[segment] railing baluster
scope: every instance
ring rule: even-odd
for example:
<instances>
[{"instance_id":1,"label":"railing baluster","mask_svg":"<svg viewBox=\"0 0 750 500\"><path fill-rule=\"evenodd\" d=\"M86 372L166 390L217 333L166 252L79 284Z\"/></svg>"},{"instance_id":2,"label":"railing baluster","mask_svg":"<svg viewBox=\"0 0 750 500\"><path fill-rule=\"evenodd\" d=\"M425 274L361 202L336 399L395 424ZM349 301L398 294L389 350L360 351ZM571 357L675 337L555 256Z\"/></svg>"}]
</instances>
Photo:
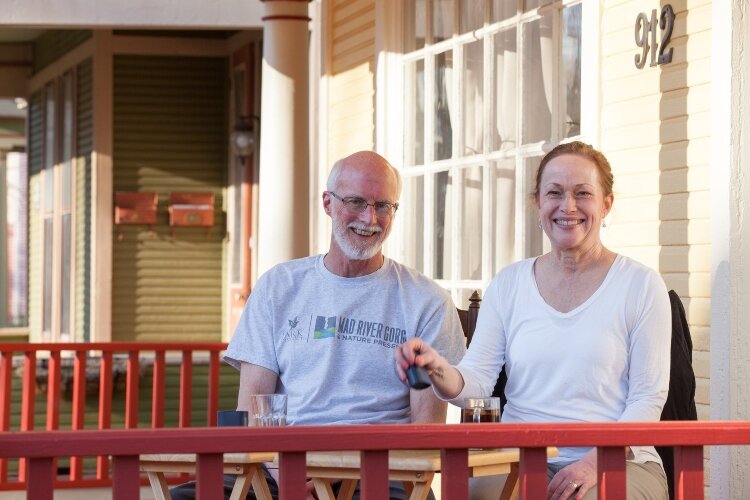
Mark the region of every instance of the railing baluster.
<instances>
[{"instance_id":1,"label":"railing baluster","mask_svg":"<svg viewBox=\"0 0 750 500\"><path fill-rule=\"evenodd\" d=\"M674 474L675 500L703 500L704 496L704 473L703 469L704 463L703 450L703 446L678 446L674 448Z\"/></svg>"},{"instance_id":2,"label":"railing baluster","mask_svg":"<svg viewBox=\"0 0 750 500\"><path fill-rule=\"evenodd\" d=\"M48 361L47 388L46 430L55 430L59 428L59 409L61 390L61 351L51 351Z\"/></svg>"},{"instance_id":3,"label":"railing baluster","mask_svg":"<svg viewBox=\"0 0 750 500\"><path fill-rule=\"evenodd\" d=\"M43 458L36 458L28 459L28 469L27 498L37 500L53 499L54 483L54 474L53 459L48 456Z\"/></svg>"},{"instance_id":4,"label":"railing baluster","mask_svg":"<svg viewBox=\"0 0 750 500\"><path fill-rule=\"evenodd\" d=\"M85 425L86 368L87 350L83 347L75 351L74 366L73 391L72 414L72 420L71 424L72 430L82 430ZM72 456L70 460L70 479L74 481L79 480L83 477L83 459L79 456Z\"/></svg>"},{"instance_id":5,"label":"railing baluster","mask_svg":"<svg viewBox=\"0 0 750 500\"><path fill-rule=\"evenodd\" d=\"M192 351L188 350L182 350L182 362L180 374L180 387L179 410L179 427L183 428L191 426L191 405L192 395L191 391L192 385Z\"/></svg>"},{"instance_id":6,"label":"railing baluster","mask_svg":"<svg viewBox=\"0 0 750 500\"><path fill-rule=\"evenodd\" d=\"M128 500L140 498L139 459L139 455L129 455L125 456L113 456L113 470L112 474L113 490L113 500Z\"/></svg>"},{"instance_id":7,"label":"railing baluster","mask_svg":"<svg viewBox=\"0 0 750 500\"><path fill-rule=\"evenodd\" d=\"M112 363L113 355L111 351L101 351L99 382L99 402L98 429L109 429L111 425L112 379ZM102 455L97 457L96 475L97 479L106 479L109 474L108 468L109 461L108 456Z\"/></svg>"},{"instance_id":8,"label":"railing baluster","mask_svg":"<svg viewBox=\"0 0 750 500\"><path fill-rule=\"evenodd\" d=\"M138 428L138 421L139 375L140 368L139 361L139 351L129 351L127 366L126 385L126 410L125 427L129 429Z\"/></svg>"},{"instance_id":9,"label":"railing baluster","mask_svg":"<svg viewBox=\"0 0 750 500\"><path fill-rule=\"evenodd\" d=\"M21 431L33 430L34 426L35 393L36 381L36 351L28 351L24 353L22 392L21 425Z\"/></svg>"},{"instance_id":10,"label":"railing baluster","mask_svg":"<svg viewBox=\"0 0 750 500\"><path fill-rule=\"evenodd\" d=\"M441 497L460 500L466 500L468 493L468 449L441 449Z\"/></svg>"},{"instance_id":11,"label":"railing baluster","mask_svg":"<svg viewBox=\"0 0 750 500\"><path fill-rule=\"evenodd\" d=\"M600 500L626 500L626 473L625 448L621 446L614 447L598 447L597 452L598 496Z\"/></svg>"},{"instance_id":12,"label":"railing baluster","mask_svg":"<svg viewBox=\"0 0 750 500\"><path fill-rule=\"evenodd\" d=\"M208 394L208 400L207 409L208 413L207 418L207 425L212 427L216 425L219 395L219 351L210 350L209 367Z\"/></svg>"},{"instance_id":13,"label":"railing baluster","mask_svg":"<svg viewBox=\"0 0 750 500\"><path fill-rule=\"evenodd\" d=\"M13 351L2 351L0 354L0 392L0 428L0 432L4 432L10 430L10 417L12 378L12 365ZM0 483L6 482L8 473L8 461L4 458L0 458Z\"/></svg>"},{"instance_id":14,"label":"railing baluster","mask_svg":"<svg viewBox=\"0 0 750 500\"><path fill-rule=\"evenodd\" d=\"M159 349L155 354L153 369L152 400L152 428L160 428L164 426L164 411L165 389L165 351Z\"/></svg>"},{"instance_id":15,"label":"railing baluster","mask_svg":"<svg viewBox=\"0 0 750 500\"><path fill-rule=\"evenodd\" d=\"M360 455L361 457L361 481L360 488L362 500L377 500L389 497L388 472L388 450L376 450L374 451L362 451Z\"/></svg>"},{"instance_id":16,"label":"railing baluster","mask_svg":"<svg viewBox=\"0 0 750 500\"><path fill-rule=\"evenodd\" d=\"M197 486L196 491L198 499L214 499L223 497L223 454L219 453L199 453L197 457L196 472Z\"/></svg>"},{"instance_id":17,"label":"railing baluster","mask_svg":"<svg viewBox=\"0 0 750 500\"><path fill-rule=\"evenodd\" d=\"M519 476L519 500L533 500L541 498L546 498L548 481L547 476L547 453L546 448L521 448L520 453Z\"/></svg>"},{"instance_id":18,"label":"railing baluster","mask_svg":"<svg viewBox=\"0 0 750 500\"><path fill-rule=\"evenodd\" d=\"M34 425L35 392L36 380L36 351L25 351L24 356L22 386L22 402L20 431L33 431ZM19 463L19 469L18 476L20 482L25 482L27 475L26 473L27 463L26 459L21 459Z\"/></svg>"},{"instance_id":19,"label":"railing baluster","mask_svg":"<svg viewBox=\"0 0 750 500\"><path fill-rule=\"evenodd\" d=\"M305 487L306 481L306 452L279 452L279 500L298 500L306 497L306 491Z\"/></svg>"},{"instance_id":20,"label":"railing baluster","mask_svg":"<svg viewBox=\"0 0 750 500\"><path fill-rule=\"evenodd\" d=\"M49 356L48 362L47 387L46 430L55 430L59 429L60 402L61 394L61 351L57 350L51 350ZM57 459L53 459L53 468L57 471Z\"/></svg>"}]
</instances>

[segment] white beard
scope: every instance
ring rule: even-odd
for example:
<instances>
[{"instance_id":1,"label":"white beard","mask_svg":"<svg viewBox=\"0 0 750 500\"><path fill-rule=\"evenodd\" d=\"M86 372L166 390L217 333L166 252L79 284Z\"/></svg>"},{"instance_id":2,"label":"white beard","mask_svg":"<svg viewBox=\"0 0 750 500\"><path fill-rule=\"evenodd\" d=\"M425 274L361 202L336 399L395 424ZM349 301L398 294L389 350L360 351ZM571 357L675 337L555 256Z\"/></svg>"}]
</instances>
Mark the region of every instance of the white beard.
<instances>
[{"instance_id":1,"label":"white beard","mask_svg":"<svg viewBox=\"0 0 750 500\"><path fill-rule=\"evenodd\" d=\"M333 231L334 239L345 256L352 260L367 260L375 256L380 250L387 234L383 233L382 229L376 225L371 226L353 222L345 226L343 222L335 221L333 227ZM377 233L373 237L373 241L357 245L350 237L350 228L353 228L364 231L371 231Z\"/></svg>"}]
</instances>

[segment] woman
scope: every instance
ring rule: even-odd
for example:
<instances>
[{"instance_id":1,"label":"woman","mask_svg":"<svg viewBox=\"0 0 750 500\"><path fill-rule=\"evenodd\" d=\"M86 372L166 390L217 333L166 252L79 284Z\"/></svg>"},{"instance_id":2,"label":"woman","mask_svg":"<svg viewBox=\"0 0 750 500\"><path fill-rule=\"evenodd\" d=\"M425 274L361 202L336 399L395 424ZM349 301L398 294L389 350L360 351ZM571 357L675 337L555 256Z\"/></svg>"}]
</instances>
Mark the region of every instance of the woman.
<instances>
[{"instance_id":1,"label":"woman","mask_svg":"<svg viewBox=\"0 0 750 500\"><path fill-rule=\"evenodd\" d=\"M490 395L501 368L505 366L508 377L503 422L563 422L658 421L667 395L669 374L671 314L666 286L656 272L624 256L617 255L602 244L599 231L613 204L613 175L604 155L587 144L576 142L559 145L547 154L540 163L533 195L539 212L539 223L551 242L551 252L505 267L493 280L486 291L471 346L458 366L452 366L431 347L415 338L396 349L396 370L403 381L409 364L426 367L438 395L457 404L465 397ZM550 460L548 498L596 498L596 450L592 448L560 448L558 457ZM628 447L627 480L628 499L667 499L667 484L661 461L653 447Z\"/></svg>"}]
</instances>

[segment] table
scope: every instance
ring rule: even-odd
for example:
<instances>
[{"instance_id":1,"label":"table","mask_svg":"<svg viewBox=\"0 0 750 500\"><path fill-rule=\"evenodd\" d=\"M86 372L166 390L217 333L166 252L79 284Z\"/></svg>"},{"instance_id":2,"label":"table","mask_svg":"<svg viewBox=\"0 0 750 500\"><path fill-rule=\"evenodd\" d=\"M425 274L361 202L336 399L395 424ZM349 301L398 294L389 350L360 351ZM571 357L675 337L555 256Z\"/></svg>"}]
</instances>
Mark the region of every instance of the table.
<instances>
[{"instance_id":1,"label":"table","mask_svg":"<svg viewBox=\"0 0 750 500\"><path fill-rule=\"evenodd\" d=\"M321 452L306 452L307 475L313 482L319 500L351 500L360 476L360 451ZM428 494L434 475L440 471L440 450L390 450L389 455L389 479L403 481L412 500L425 500ZM518 492L518 470L520 453L517 448L471 449L468 453L469 478L504 474L508 475L503 491L499 495L500 500L506 500L516 497ZM238 476L231 494L231 500L244 499L251 484L259 500L272 500L260 463L277 460L277 453L224 453L224 473ZM147 474L156 499L161 500L171 499L164 473L195 472L196 454L156 454L140 456L140 468ZM338 496L334 495L331 482L342 481ZM557 456L557 449L549 447L547 451L548 457Z\"/></svg>"},{"instance_id":2,"label":"table","mask_svg":"<svg viewBox=\"0 0 750 500\"><path fill-rule=\"evenodd\" d=\"M342 452L307 452L307 474L312 480L319 500L350 500L360 476L360 451L344 451ZM404 481L410 500L423 500L427 498L434 475L440 471L440 450L390 450L389 455L389 479ZM518 492L518 470L520 453L518 448L502 448L504 449L469 450L468 455L469 477L477 477L504 474L508 475L503 491L499 495L500 500L506 500L516 497ZM342 480L338 496L334 495L331 485L332 480ZM558 456L556 448L548 448L548 457Z\"/></svg>"},{"instance_id":3,"label":"table","mask_svg":"<svg viewBox=\"0 0 750 500\"><path fill-rule=\"evenodd\" d=\"M258 500L272 500L271 494L260 466L264 462L271 462L275 460L276 453L256 452L252 453L224 453L224 474L234 474L238 476L231 494L231 500L244 500L251 484ZM171 498L164 473L195 473L196 465L196 454L153 454L153 455L140 455L140 469L147 473L152 489L157 500L167 500Z\"/></svg>"}]
</instances>

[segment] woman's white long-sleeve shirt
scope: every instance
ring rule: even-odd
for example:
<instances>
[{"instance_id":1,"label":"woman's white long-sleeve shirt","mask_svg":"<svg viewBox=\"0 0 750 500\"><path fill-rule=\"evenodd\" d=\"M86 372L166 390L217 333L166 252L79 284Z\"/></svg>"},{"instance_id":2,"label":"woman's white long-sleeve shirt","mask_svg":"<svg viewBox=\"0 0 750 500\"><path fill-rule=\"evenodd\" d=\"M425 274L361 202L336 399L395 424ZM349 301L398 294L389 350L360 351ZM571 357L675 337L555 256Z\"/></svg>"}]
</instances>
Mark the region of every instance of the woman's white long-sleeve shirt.
<instances>
[{"instance_id":1,"label":"woman's white long-sleeve shirt","mask_svg":"<svg viewBox=\"0 0 750 500\"><path fill-rule=\"evenodd\" d=\"M661 277L651 269L626 257L618 255L601 285L588 300L570 312L562 313L549 306L540 295L533 273L535 259L528 259L505 268L496 275L485 293L472 342L466 355L457 367L465 382L463 390L453 401L457 404L465 397L490 395L501 367L505 365L508 378L505 394L508 400L502 416L502 422L571 422L658 421L667 396L670 364L671 312L667 290ZM653 447L632 447L635 462L661 461ZM578 460L588 448L562 448L556 462Z\"/></svg>"}]
</instances>

